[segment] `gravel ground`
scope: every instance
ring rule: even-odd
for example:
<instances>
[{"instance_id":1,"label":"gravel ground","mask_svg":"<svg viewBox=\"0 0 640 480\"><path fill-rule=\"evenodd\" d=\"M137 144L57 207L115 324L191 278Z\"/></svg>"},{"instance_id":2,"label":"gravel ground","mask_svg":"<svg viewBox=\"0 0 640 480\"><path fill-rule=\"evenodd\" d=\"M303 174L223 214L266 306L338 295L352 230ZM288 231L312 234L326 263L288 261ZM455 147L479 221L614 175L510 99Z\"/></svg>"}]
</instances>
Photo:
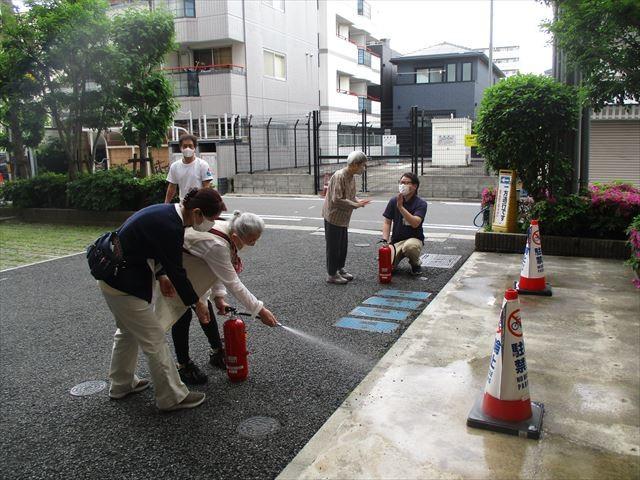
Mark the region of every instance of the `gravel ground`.
<instances>
[{"instance_id":1,"label":"gravel ground","mask_svg":"<svg viewBox=\"0 0 640 480\"><path fill-rule=\"evenodd\" d=\"M6 479L45 478L198 478L270 479L276 476L306 443L402 333L418 312L391 335L335 328L334 322L381 288L376 279L376 237L350 233L348 269L358 277L347 286L325 284L324 237L297 231L267 230L253 252L244 257L243 281L283 323L322 340L322 346L278 328L270 329L249 319L250 377L243 384L231 384L223 371L205 367L210 382L196 389L207 393L207 401L197 409L161 415L155 408L152 389L120 401L109 401L106 390L86 397L72 397L69 388L84 381L106 379L115 324L82 256L75 256L0 274L0 370L2 411L0 445L0 470ZM451 240L426 243L427 252L463 256L453 269L426 269L422 279L401 272L395 275L390 288L432 292L434 297L473 251L472 240ZM240 423L253 416L271 417L279 423L279 430L262 437L246 438L236 432ZM196 324L191 333L191 357L202 366L208 358L205 337ZM139 373L148 376L146 360L140 355Z\"/></svg>"}]
</instances>

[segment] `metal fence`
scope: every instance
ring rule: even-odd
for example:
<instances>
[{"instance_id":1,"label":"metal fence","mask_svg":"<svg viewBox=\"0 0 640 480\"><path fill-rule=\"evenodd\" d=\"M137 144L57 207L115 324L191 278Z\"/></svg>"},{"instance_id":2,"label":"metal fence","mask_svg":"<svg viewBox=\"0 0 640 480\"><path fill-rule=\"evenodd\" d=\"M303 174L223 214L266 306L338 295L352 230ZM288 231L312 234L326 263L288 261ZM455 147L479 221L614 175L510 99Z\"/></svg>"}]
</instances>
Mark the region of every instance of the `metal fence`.
<instances>
[{"instance_id":1,"label":"metal fence","mask_svg":"<svg viewBox=\"0 0 640 480\"><path fill-rule=\"evenodd\" d=\"M471 121L467 119L452 119L448 112L423 111L413 107L404 113L383 111L378 115L372 115L364 108L359 115L349 114L328 116L325 112L314 111L297 117L287 116L233 118L233 138L235 169L236 173L251 173L276 171L288 173L305 173L314 176L317 191L321 190L326 176L343 167L350 152L357 150L364 151L370 158L366 174L358 179L360 190L370 192L394 192L402 172L411 171L422 176L481 176L486 174L483 158L477 158L475 150L464 146L464 136L471 132Z\"/></svg>"}]
</instances>

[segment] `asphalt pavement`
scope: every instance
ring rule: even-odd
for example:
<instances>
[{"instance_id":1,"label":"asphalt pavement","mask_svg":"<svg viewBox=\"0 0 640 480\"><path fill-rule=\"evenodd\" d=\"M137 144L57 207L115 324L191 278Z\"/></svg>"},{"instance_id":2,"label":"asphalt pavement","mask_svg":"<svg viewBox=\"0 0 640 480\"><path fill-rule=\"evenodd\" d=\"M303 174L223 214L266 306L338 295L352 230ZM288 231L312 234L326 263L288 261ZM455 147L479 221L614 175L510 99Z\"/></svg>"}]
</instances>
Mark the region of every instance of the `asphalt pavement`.
<instances>
[{"instance_id":1,"label":"asphalt pavement","mask_svg":"<svg viewBox=\"0 0 640 480\"><path fill-rule=\"evenodd\" d=\"M81 255L0 273L0 400L2 404L0 447L0 470L5 478L205 478L270 479L278 475L349 395L422 310L417 310L392 333L383 334L335 327L335 323L382 288L376 281L376 233L351 233L347 266L357 279L344 287L325 284L324 239L321 231L293 229L271 224L244 263L243 281L278 317L281 322L323 342L318 344L279 328L271 329L249 319L250 377L242 384L230 384L224 372L205 366L210 379L206 385L196 389L207 393L207 401L197 409L161 415L155 408L152 389L120 401L109 401L106 390L80 398L70 395L70 388L85 381L106 380L115 323ZM439 292L473 251L473 240L447 235L428 240L425 252L461 256L453 268L426 268L422 277L411 277L405 269L393 277L393 289L433 293L423 307ZM208 358L205 339L194 319L191 335L191 357L202 366ZM242 430L246 421L265 416L274 428L265 436L255 429ZM141 354L138 373L148 377L147 362Z\"/></svg>"}]
</instances>

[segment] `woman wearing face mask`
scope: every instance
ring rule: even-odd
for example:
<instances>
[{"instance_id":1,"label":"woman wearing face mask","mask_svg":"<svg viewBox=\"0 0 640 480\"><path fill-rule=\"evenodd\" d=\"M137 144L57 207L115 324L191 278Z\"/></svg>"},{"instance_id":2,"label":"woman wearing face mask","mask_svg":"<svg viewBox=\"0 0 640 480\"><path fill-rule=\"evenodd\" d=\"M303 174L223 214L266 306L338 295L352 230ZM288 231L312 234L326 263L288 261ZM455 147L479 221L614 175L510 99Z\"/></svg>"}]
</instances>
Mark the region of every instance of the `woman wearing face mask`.
<instances>
[{"instance_id":1,"label":"woman wearing face mask","mask_svg":"<svg viewBox=\"0 0 640 480\"><path fill-rule=\"evenodd\" d=\"M228 305L225 300L228 291L240 302L252 317L258 316L265 325L273 327L277 325L277 319L244 285L237 276L243 269L240 254L256 244L264 229L264 222L256 214L234 211L232 218L228 221L216 221L215 225L209 232L203 233L188 229L185 233L184 248L186 252L183 259L184 265L197 293L203 298L210 292L219 313L223 314ZM159 300L163 314L175 318L183 314L185 308L170 297L175 297L175 291L168 278L160 278L161 290L166 298ZM186 334L173 338L177 358L180 363L189 362L189 339L187 330ZM222 356L222 347L219 343L218 350L212 354ZM215 317L210 324L215 325Z\"/></svg>"},{"instance_id":2,"label":"woman wearing face mask","mask_svg":"<svg viewBox=\"0 0 640 480\"><path fill-rule=\"evenodd\" d=\"M205 232L213 226L214 219L226 208L218 192L210 188L192 189L180 204L163 204L147 207L135 213L118 229L118 235L127 265L114 276L98 282L106 301L116 320L117 329L115 333L109 377L111 382L109 396L113 399L121 399L131 393L142 391L149 386L149 380L138 378L134 373L136 368L138 348L142 349L147 358L152 379L155 386L156 404L160 410L169 411L196 407L204 401L205 394L189 391L180 379L165 339L165 333L168 327L159 320L154 309L154 273L161 265L174 286L182 304L194 308L201 323L208 323L210 319L206 302L200 300L182 264L182 251L184 240L184 229L190 226Z\"/></svg>"}]
</instances>

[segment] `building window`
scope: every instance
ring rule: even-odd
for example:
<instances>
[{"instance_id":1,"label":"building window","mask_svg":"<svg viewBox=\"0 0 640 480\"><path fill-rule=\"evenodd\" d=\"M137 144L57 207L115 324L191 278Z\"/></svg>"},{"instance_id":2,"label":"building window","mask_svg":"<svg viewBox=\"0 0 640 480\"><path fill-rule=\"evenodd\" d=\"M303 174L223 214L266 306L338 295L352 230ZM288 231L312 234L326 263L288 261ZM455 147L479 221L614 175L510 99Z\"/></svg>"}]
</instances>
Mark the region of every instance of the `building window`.
<instances>
[{"instance_id":1,"label":"building window","mask_svg":"<svg viewBox=\"0 0 640 480\"><path fill-rule=\"evenodd\" d=\"M446 81L449 82L455 82L456 80L456 64L447 64L446 69Z\"/></svg>"},{"instance_id":2,"label":"building window","mask_svg":"<svg viewBox=\"0 0 640 480\"><path fill-rule=\"evenodd\" d=\"M359 48L358 51L358 64L369 66L371 66L371 53L367 51L367 50L363 48Z\"/></svg>"},{"instance_id":3,"label":"building window","mask_svg":"<svg viewBox=\"0 0 640 480\"><path fill-rule=\"evenodd\" d=\"M442 65L437 67L432 67L420 69L416 69L416 83L439 83L443 82L444 67Z\"/></svg>"},{"instance_id":4,"label":"building window","mask_svg":"<svg viewBox=\"0 0 640 480\"><path fill-rule=\"evenodd\" d=\"M195 0L165 0L165 4L168 10L177 18L182 18L186 17L193 18L196 16L195 5Z\"/></svg>"},{"instance_id":5,"label":"building window","mask_svg":"<svg viewBox=\"0 0 640 480\"><path fill-rule=\"evenodd\" d=\"M232 63L232 47L222 47L220 48L215 48L196 50L193 51L194 66L208 66L212 65L221 66L219 65L230 66Z\"/></svg>"},{"instance_id":6,"label":"building window","mask_svg":"<svg viewBox=\"0 0 640 480\"><path fill-rule=\"evenodd\" d=\"M285 10L285 1L283 0L263 0L262 3L282 12L286 11Z\"/></svg>"},{"instance_id":7,"label":"building window","mask_svg":"<svg viewBox=\"0 0 640 480\"><path fill-rule=\"evenodd\" d=\"M472 64L470 63L463 63L462 66L462 81L471 81L472 79Z\"/></svg>"},{"instance_id":8,"label":"building window","mask_svg":"<svg viewBox=\"0 0 640 480\"><path fill-rule=\"evenodd\" d=\"M358 0L358 4L357 6L358 10L358 15L363 16L369 18L371 18L371 8L369 4L369 3L364 0Z\"/></svg>"},{"instance_id":9,"label":"building window","mask_svg":"<svg viewBox=\"0 0 640 480\"><path fill-rule=\"evenodd\" d=\"M264 62L264 75L270 77L282 80L286 80L286 56L266 49L263 50Z\"/></svg>"}]
</instances>

